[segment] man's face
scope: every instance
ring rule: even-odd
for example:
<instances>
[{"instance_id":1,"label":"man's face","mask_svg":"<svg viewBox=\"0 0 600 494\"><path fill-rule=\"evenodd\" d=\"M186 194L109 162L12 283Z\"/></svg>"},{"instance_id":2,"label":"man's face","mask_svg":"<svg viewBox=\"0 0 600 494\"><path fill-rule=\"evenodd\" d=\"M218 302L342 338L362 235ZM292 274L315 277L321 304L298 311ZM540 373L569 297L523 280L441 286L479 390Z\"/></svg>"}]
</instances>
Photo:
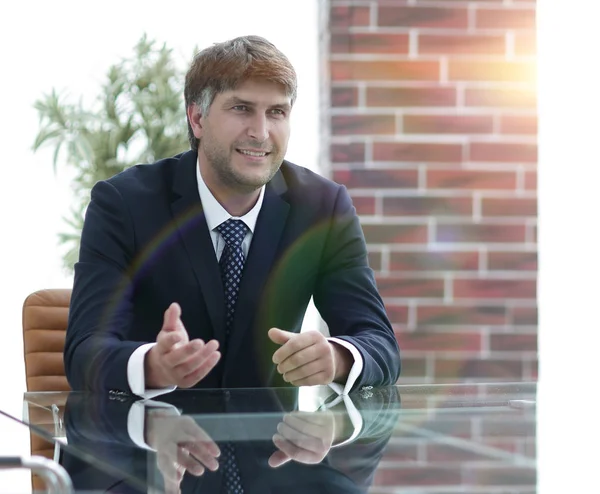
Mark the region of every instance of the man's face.
<instances>
[{"instance_id":1,"label":"man's face","mask_svg":"<svg viewBox=\"0 0 600 494\"><path fill-rule=\"evenodd\" d=\"M290 133L290 122L291 102L281 85L266 81L256 81L248 80L233 90L220 93L215 97L207 115L198 115L190 118L195 136L200 139L198 152L204 177L206 171L208 181L219 181L219 185L233 191L247 193L257 189L271 180L281 165L286 152ZM196 105L189 110L193 113L201 111Z\"/></svg>"}]
</instances>

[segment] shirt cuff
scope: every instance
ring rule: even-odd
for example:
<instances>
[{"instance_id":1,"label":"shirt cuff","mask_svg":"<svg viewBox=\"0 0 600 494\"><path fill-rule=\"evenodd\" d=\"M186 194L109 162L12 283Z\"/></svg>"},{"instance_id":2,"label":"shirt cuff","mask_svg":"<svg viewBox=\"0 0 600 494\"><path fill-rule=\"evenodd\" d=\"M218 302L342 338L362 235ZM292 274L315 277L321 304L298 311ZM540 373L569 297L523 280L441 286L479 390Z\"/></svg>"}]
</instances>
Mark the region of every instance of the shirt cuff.
<instances>
[{"instance_id":1,"label":"shirt cuff","mask_svg":"<svg viewBox=\"0 0 600 494\"><path fill-rule=\"evenodd\" d=\"M363 419L360 413L349 396L344 394L337 397L329 403L324 404L321 408L324 409L329 409L333 407L343 400L348 416L353 427L353 431L350 437L344 441L331 447L336 448L354 441L361 431L363 427Z\"/></svg>"},{"instance_id":2,"label":"shirt cuff","mask_svg":"<svg viewBox=\"0 0 600 494\"><path fill-rule=\"evenodd\" d=\"M328 338L328 341L333 342L342 346L350 351L353 357L354 363L349 372L345 385L333 382L328 385L337 393L345 395L349 394L349 393L357 379L361 375L364 365L362 356L356 347L352 344L345 340L333 337L334 338Z\"/></svg>"},{"instance_id":3,"label":"shirt cuff","mask_svg":"<svg viewBox=\"0 0 600 494\"><path fill-rule=\"evenodd\" d=\"M168 393L176 389L176 386L165 388L146 390L145 385L144 363L146 354L156 343L148 343L140 346L133 352L128 361L127 368L127 375L128 383L131 389L132 393L145 399L149 399L160 395Z\"/></svg>"},{"instance_id":4,"label":"shirt cuff","mask_svg":"<svg viewBox=\"0 0 600 494\"><path fill-rule=\"evenodd\" d=\"M148 400L150 401L140 402L140 401L133 403L128 413L127 426L128 433L130 438L135 445L143 449L154 451L146 442L144 437L145 425L145 415L147 407L150 406L154 408L170 408L176 415L180 415L180 414L177 408L170 404L159 402L155 402Z\"/></svg>"}]
</instances>

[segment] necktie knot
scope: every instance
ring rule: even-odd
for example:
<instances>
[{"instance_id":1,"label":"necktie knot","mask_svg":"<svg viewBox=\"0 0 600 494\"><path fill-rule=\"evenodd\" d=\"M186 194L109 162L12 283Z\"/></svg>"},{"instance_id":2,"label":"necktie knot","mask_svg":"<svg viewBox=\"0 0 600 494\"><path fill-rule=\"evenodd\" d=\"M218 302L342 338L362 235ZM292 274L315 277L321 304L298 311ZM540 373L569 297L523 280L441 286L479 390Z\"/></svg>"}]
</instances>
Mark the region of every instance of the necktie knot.
<instances>
[{"instance_id":1,"label":"necktie knot","mask_svg":"<svg viewBox=\"0 0 600 494\"><path fill-rule=\"evenodd\" d=\"M227 245L231 248L239 248L241 245L248 231L247 225L241 220L235 220L230 218L216 227L217 231L220 233Z\"/></svg>"}]
</instances>

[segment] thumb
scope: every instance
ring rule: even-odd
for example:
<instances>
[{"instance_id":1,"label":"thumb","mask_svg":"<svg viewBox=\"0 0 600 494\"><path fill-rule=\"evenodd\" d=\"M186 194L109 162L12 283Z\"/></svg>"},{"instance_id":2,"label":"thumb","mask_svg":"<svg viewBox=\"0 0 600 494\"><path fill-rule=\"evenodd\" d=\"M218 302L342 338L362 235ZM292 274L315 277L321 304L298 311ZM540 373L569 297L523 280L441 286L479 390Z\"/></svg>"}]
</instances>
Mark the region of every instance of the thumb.
<instances>
[{"instance_id":1,"label":"thumb","mask_svg":"<svg viewBox=\"0 0 600 494\"><path fill-rule=\"evenodd\" d=\"M178 303L174 302L167 309L164 314L164 319L163 324L162 331L169 331L167 332L177 331L179 328L179 322L181 315L181 309Z\"/></svg>"},{"instance_id":2,"label":"thumb","mask_svg":"<svg viewBox=\"0 0 600 494\"><path fill-rule=\"evenodd\" d=\"M291 332L286 331L276 328L271 328L268 333L269 338L275 343L281 345L285 344L288 341L296 334Z\"/></svg>"}]
</instances>

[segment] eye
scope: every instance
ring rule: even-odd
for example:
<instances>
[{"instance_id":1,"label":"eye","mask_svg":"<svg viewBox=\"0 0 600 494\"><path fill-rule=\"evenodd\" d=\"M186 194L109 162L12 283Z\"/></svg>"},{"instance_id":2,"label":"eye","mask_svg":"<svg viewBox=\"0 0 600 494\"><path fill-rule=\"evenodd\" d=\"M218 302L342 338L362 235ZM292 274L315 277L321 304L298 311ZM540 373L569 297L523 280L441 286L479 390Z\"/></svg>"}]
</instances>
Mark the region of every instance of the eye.
<instances>
[{"instance_id":1,"label":"eye","mask_svg":"<svg viewBox=\"0 0 600 494\"><path fill-rule=\"evenodd\" d=\"M249 110L249 108L245 105L237 105L231 108L234 110L237 111L245 112Z\"/></svg>"},{"instance_id":2,"label":"eye","mask_svg":"<svg viewBox=\"0 0 600 494\"><path fill-rule=\"evenodd\" d=\"M279 108L275 108L270 110L270 113L274 115L281 115L281 116L285 115L285 111Z\"/></svg>"}]
</instances>

